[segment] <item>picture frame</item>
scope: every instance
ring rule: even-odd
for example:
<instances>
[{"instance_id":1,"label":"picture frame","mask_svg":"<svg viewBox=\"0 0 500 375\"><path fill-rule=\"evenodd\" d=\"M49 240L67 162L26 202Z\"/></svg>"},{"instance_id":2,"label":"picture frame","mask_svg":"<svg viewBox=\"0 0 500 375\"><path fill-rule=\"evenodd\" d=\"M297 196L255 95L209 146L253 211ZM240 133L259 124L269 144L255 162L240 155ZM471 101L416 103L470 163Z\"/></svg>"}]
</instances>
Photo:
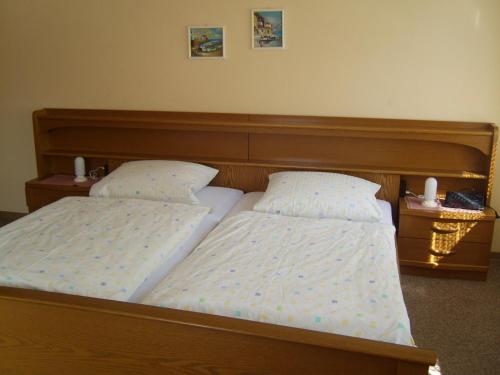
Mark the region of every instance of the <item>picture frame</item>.
<instances>
[{"instance_id":1,"label":"picture frame","mask_svg":"<svg viewBox=\"0 0 500 375\"><path fill-rule=\"evenodd\" d=\"M204 25L202 26L188 26L188 55L189 59L197 60L202 59L225 59L226 55L225 36L225 26L213 25Z\"/></svg>"},{"instance_id":2,"label":"picture frame","mask_svg":"<svg viewBox=\"0 0 500 375\"><path fill-rule=\"evenodd\" d=\"M251 13L252 15L252 28L251 32L252 38L252 48L260 50L275 49L285 49L285 13L284 9L252 9Z\"/></svg>"}]
</instances>

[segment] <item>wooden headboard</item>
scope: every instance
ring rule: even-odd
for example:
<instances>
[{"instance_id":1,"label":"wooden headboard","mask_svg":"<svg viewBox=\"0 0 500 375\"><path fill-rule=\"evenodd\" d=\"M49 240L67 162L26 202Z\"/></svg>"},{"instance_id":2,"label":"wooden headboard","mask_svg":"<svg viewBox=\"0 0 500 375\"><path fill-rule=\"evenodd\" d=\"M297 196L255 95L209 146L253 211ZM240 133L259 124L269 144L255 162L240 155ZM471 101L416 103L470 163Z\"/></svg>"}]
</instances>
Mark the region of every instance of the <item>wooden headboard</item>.
<instances>
[{"instance_id":1,"label":"wooden headboard","mask_svg":"<svg viewBox=\"0 0 500 375\"><path fill-rule=\"evenodd\" d=\"M406 182L408 188L416 193L422 193L425 178L431 176L438 177L441 194L446 190L471 188L485 193L489 203L492 184L496 149L497 129L493 124L481 123L329 117L233 114L104 110L44 109L34 112L33 117L38 174L39 178L58 173L73 174L73 159L77 156L84 156L90 169L107 164L112 170L124 161L143 159L170 159L196 161L213 166L221 170L212 185L238 188L247 191L263 191L267 185L267 174L280 170L309 170L338 171L362 177L382 184L379 198L390 201L394 209L397 205L401 179Z\"/></svg>"}]
</instances>

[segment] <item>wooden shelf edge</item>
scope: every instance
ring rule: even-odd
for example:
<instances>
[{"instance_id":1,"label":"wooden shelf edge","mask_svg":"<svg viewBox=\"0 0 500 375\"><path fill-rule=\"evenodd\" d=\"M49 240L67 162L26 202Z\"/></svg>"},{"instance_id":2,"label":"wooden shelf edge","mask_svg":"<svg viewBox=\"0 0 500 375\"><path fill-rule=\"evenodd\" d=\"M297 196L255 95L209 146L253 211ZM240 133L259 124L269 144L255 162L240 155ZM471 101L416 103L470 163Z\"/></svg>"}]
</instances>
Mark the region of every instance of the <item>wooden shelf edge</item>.
<instances>
[{"instance_id":1,"label":"wooden shelf edge","mask_svg":"<svg viewBox=\"0 0 500 375\"><path fill-rule=\"evenodd\" d=\"M256 130L263 129L269 130L284 129L290 130L291 129L314 130L353 132L368 132L393 133L402 136L406 134L424 134L440 136L444 135L463 136L478 136L491 137L491 131L485 130L464 130L442 129L438 130L429 128L413 129L409 129L401 127L353 126L331 125L319 125L312 123L291 124L269 123L236 122L232 121L204 121L182 120L163 120L141 119L124 119L116 118L112 119L90 118L71 118L64 117L53 119L59 119L79 121L83 120L96 121L100 121L102 124L85 124L73 125L74 127L81 126L92 127L96 128L103 127L109 128L112 123L117 123L116 127L128 128L145 127L145 124L158 125L199 126L221 128L225 131L242 131L247 132L249 127ZM67 124L59 126L55 125L48 127L52 129L69 126ZM435 141L440 141L437 137ZM49 120L52 118L44 118Z\"/></svg>"},{"instance_id":2,"label":"wooden shelf edge","mask_svg":"<svg viewBox=\"0 0 500 375\"><path fill-rule=\"evenodd\" d=\"M224 127L240 126L251 127L281 128L288 129L299 128L335 130L371 131L438 134L469 135L487 136L491 135L493 124L485 122L464 122L400 119L366 118L360 118L316 116L266 115L249 114L213 113L208 112L204 113L150 111L63 109L49 108L34 112L37 118L48 120L91 121L96 123L88 125L96 127L102 126L109 127L109 123L116 122L136 123L198 125L212 125ZM416 129L395 125L395 122L414 125ZM172 114L179 117L169 119L161 116ZM203 118L200 120L193 119L194 117ZM100 125L103 121L108 124ZM440 128L435 127L439 122Z\"/></svg>"},{"instance_id":3,"label":"wooden shelf edge","mask_svg":"<svg viewBox=\"0 0 500 375\"><path fill-rule=\"evenodd\" d=\"M400 198L400 209L399 216L412 216L427 217L432 218L438 220L454 220L477 221L496 221L496 214L494 210L490 207L486 207L483 211L479 211L476 213L466 213L443 211L436 211L421 209L412 209L408 208L405 198Z\"/></svg>"}]
</instances>

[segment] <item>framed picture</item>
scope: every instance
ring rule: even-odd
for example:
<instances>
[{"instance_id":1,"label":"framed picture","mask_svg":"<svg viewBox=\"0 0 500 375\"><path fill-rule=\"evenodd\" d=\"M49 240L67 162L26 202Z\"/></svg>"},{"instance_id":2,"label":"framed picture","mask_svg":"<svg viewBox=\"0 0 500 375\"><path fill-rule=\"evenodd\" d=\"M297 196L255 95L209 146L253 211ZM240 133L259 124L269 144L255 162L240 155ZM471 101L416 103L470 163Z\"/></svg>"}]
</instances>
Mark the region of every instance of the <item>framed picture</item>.
<instances>
[{"instance_id":1,"label":"framed picture","mask_svg":"<svg viewBox=\"0 0 500 375\"><path fill-rule=\"evenodd\" d=\"M283 9L254 9L252 12L252 48L257 49L281 49L285 48L284 11Z\"/></svg>"},{"instance_id":2,"label":"framed picture","mask_svg":"<svg viewBox=\"0 0 500 375\"><path fill-rule=\"evenodd\" d=\"M221 59L225 58L225 26L188 26L188 35L189 57L191 59Z\"/></svg>"}]
</instances>

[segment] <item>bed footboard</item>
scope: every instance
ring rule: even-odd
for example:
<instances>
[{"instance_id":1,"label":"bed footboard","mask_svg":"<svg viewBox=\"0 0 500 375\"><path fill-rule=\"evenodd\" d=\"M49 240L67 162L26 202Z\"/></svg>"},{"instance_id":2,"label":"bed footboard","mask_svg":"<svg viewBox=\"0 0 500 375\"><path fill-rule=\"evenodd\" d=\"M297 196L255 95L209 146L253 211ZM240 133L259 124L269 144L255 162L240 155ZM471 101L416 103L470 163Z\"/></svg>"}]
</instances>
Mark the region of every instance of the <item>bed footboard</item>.
<instances>
[{"instance_id":1,"label":"bed footboard","mask_svg":"<svg viewBox=\"0 0 500 375\"><path fill-rule=\"evenodd\" d=\"M428 350L299 329L177 310L76 296L14 288L0 287L0 374L52 374L56 371L62 374L257 374L334 374L427 374L428 366L435 363L436 355Z\"/></svg>"}]
</instances>

